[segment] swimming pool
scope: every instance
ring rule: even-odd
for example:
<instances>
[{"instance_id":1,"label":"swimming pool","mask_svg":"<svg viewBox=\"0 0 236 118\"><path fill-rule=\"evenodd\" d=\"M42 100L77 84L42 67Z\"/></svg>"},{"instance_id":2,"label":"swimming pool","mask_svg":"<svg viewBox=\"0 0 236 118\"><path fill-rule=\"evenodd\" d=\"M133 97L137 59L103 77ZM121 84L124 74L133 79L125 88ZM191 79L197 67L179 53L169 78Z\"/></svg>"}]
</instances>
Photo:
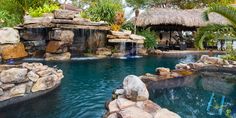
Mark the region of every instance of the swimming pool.
<instances>
[{"instance_id":1,"label":"swimming pool","mask_svg":"<svg viewBox=\"0 0 236 118\"><path fill-rule=\"evenodd\" d=\"M189 56L177 57L146 57L134 59L112 59L90 60L75 61L61 62L42 62L45 64L52 66L57 65L57 67L63 70L65 77L62 82L60 87L54 91L44 96L38 98L14 105L1 109L0 114L0 118L100 118L105 112L104 104L106 100L110 99L113 89L120 86L123 80L126 76L131 74L140 75L144 74L148 72L153 74L156 67L168 67L173 69L175 65L180 62L192 62L198 59L200 57L198 56L187 55ZM165 99L159 100L159 98L156 102L164 107L169 108L174 111L171 106L165 105ZM181 88L180 90L185 91L184 87L183 90ZM206 97L209 98L208 94Z\"/></svg>"}]
</instances>

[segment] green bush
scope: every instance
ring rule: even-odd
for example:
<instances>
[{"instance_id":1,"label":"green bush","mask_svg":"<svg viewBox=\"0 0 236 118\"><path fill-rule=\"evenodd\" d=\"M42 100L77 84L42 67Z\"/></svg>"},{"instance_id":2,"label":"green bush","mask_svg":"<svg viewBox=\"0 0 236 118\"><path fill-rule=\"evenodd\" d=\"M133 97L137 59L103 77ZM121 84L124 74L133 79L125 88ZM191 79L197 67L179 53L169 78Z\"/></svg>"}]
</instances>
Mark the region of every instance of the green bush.
<instances>
[{"instance_id":1,"label":"green bush","mask_svg":"<svg viewBox=\"0 0 236 118\"><path fill-rule=\"evenodd\" d=\"M29 11L30 16L35 17L39 17L43 15L45 13L50 13L54 11L55 10L59 9L60 8L58 4L53 4L47 5L49 4L45 4L41 7L35 8L30 8Z\"/></svg>"},{"instance_id":2,"label":"green bush","mask_svg":"<svg viewBox=\"0 0 236 118\"><path fill-rule=\"evenodd\" d=\"M145 37L146 39L144 41L144 47L149 49L153 49L156 45L157 43L156 38L157 40L157 36L155 31L151 31L149 27L148 29L144 29L138 32L138 34Z\"/></svg>"},{"instance_id":3,"label":"green bush","mask_svg":"<svg viewBox=\"0 0 236 118\"><path fill-rule=\"evenodd\" d=\"M226 51L227 54L221 58L224 58L222 59L229 60L236 61L236 50L233 49L232 45L228 45Z\"/></svg>"},{"instance_id":4,"label":"green bush","mask_svg":"<svg viewBox=\"0 0 236 118\"><path fill-rule=\"evenodd\" d=\"M117 12L123 11L123 7L121 3L121 1L117 0L98 0L97 2L93 2L87 10L82 13L81 12L81 17L86 18L88 18L92 20L93 21L106 21L111 24L114 23L115 17Z\"/></svg>"},{"instance_id":5,"label":"green bush","mask_svg":"<svg viewBox=\"0 0 236 118\"><path fill-rule=\"evenodd\" d=\"M128 21L129 22L125 22L122 26L122 29L129 30L133 32L134 32L134 24L132 22Z\"/></svg>"},{"instance_id":6,"label":"green bush","mask_svg":"<svg viewBox=\"0 0 236 118\"><path fill-rule=\"evenodd\" d=\"M28 13L30 8L34 8L35 9L39 7L41 7L45 4L53 4L56 2L53 0L0 0L0 20L3 22L0 22L0 27L14 26L23 22L23 15L24 17L25 13Z\"/></svg>"},{"instance_id":7,"label":"green bush","mask_svg":"<svg viewBox=\"0 0 236 118\"><path fill-rule=\"evenodd\" d=\"M3 27L11 27L16 25L21 22L19 18L17 18L19 17L15 15L11 15L8 11L3 10L1 11L0 12L0 28Z\"/></svg>"}]
</instances>

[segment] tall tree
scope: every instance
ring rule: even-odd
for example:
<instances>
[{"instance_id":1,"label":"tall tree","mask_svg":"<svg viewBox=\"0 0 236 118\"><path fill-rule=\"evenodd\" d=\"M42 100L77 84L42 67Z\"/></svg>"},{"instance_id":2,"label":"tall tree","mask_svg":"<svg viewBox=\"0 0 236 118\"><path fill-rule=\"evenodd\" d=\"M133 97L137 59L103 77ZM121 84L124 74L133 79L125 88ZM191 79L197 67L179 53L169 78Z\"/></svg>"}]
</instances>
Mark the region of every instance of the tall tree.
<instances>
[{"instance_id":1,"label":"tall tree","mask_svg":"<svg viewBox=\"0 0 236 118\"><path fill-rule=\"evenodd\" d=\"M129 6L133 7L135 12L135 22L134 26L135 24L134 29L134 33L136 34L137 27L136 23L138 15L139 17L139 12L141 11L138 11L142 8L146 7L149 3L149 0L126 0L126 1L128 5Z\"/></svg>"}]
</instances>

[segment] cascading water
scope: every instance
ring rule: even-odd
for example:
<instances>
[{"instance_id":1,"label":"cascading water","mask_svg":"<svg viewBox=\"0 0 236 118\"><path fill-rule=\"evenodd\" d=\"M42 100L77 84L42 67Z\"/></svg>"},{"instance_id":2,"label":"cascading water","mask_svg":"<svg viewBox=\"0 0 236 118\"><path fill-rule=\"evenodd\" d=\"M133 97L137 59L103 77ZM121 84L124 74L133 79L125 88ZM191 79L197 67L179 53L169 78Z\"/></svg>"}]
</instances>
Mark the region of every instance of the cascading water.
<instances>
[{"instance_id":1,"label":"cascading water","mask_svg":"<svg viewBox=\"0 0 236 118\"><path fill-rule=\"evenodd\" d=\"M126 42L121 42L120 47L120 52L125 55L126 53Z\"/></svg>"}]
</instances>

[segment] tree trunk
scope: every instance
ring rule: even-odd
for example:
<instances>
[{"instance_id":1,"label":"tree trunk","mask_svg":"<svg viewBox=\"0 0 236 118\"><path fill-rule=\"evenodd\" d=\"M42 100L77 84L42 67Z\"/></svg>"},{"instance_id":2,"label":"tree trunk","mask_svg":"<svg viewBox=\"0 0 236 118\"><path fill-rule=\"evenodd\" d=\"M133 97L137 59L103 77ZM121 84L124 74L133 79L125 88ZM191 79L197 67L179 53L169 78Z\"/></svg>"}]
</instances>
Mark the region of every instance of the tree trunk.
<instances>
[{"instance_id":1,"label":"tree trunk","mask_svg":"<svg viewBox=\"0 0 236 118\"><path fill-rule=\"evenodd\" d=\"M135 12L135 17L134 30L134 34L138 33L137 32L137 24L136 26L137 22L137 19L139 15L139 9L136 9Z\"/></svg>"}]
</instances>

